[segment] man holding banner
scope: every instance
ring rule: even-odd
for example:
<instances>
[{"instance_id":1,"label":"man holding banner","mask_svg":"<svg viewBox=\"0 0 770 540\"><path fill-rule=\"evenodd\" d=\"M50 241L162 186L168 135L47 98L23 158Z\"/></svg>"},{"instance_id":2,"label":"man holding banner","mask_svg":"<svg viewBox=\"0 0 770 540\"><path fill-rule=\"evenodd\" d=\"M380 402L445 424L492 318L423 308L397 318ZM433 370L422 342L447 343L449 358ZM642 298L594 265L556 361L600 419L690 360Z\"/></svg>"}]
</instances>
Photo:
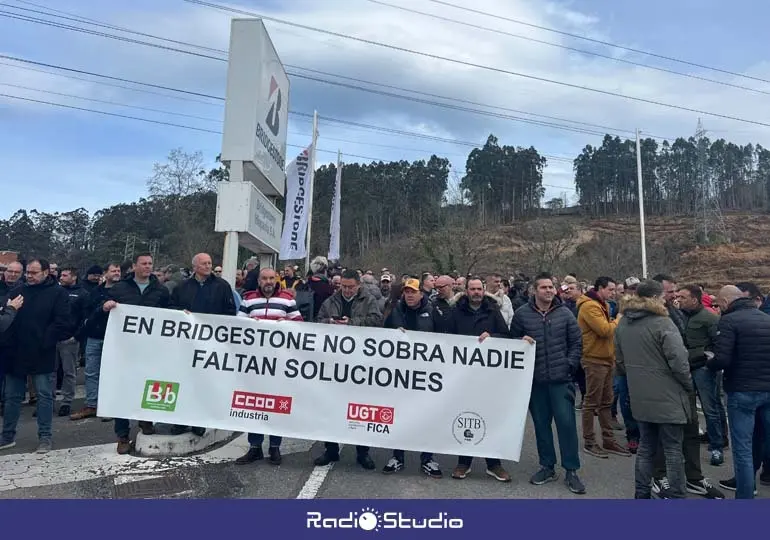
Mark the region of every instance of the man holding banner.
<instances>
[{"instance_id":1,"label":"man holding banner","mask_svg":"<svg viewBox=\"0 0 770 540\"><path fill-rule=\"evenodd\" d=\"M453 334L479 337L479 343L489 337L510 338L509 330L501 313L499 304L494 296L485 294L483 282L479 277L468 278L466 285L466 291L457 301L447 323L447 333ZM487 467L486 473L501 482L511 482L511 475L503 468L500 460L495 458L486 458ZM469 474L473 458L469 456L459 456L458 464L452 474L452 478L463 479Z\"/></svg>"},{"instance_id":2,"label":"man holding banner","mask_svg":"<svg viewBox=\"0 0 770 540\"><path fill-rule=\"evenodd\" d=\"M398 329L405 331L434 332L442 332L443 320L441 315L434 309L433 305L426 296L422 294L419 279L411 278L404 283L402 297L388 316L384 324L384 328ZM442 471L430 452L421 452L421 470L430 477L438 479L442 478ZM393 450L393 456L382 470L383 474L390 474L403 470L405 463L405 450Z\"/></svg>"},{"instance_id":3,"label":"man holding banner","mask_svg":"<svg viewBox=\"0 0 770 540\"><path fill-rule=\"evenodd\" d=\"M375 298L361 288L359 274L354 270L347 270L342 274L340 290L326 300L320 308L317 319L320 323L367 327L382 327L382 316ZM315 459L315 465L324 466L339 460L339 444L335 442L326 442L324 454ZM365 470L375 470L375 465L369 454L369 447L360 445L356 447L357 461Z\"/></svg>"},{"instance_id":4,"label":"man holding banner","mask_svg":"<svg viewBox=\"0 0 770 540\"><path fill-rule=\"evenodd\" d=\"M244 286L246 290L238 315L244 317L260 320L282 321L286 320L299 322L303 320L293 295L285 290L281 290L277 274L274 269L264 268L259 271L258 285L251 284L251 278L248 278ZM248 440L250 447L247 453L236 460L236 464L247 464L264 459L263 448L264 434L249 433ZM269 435L269 462L274 465L281 465L282 459L280 448L283 438L279 436Z\"/></svg>"},{"instance_id":5,"label":"man holding banner","mask_svg":"<svg viewBox=\"0 0 770 540\"><path fill-rule=\"evenodd\" d=\"M168 308L170 301L169 291L153 274L153 259L151 253L140 253L134 258L132 272L108 291L108 299L102 304L102 310L107 313L114 309L119 303L133 305L151 307ZM128 454L131 449L129 419L115 418L114 423L115 433L118 439L117 454ZM148 421L140 421L139 426L144 435L149 435L154 433L153 423Z\"/></svg>"}]
</instances>

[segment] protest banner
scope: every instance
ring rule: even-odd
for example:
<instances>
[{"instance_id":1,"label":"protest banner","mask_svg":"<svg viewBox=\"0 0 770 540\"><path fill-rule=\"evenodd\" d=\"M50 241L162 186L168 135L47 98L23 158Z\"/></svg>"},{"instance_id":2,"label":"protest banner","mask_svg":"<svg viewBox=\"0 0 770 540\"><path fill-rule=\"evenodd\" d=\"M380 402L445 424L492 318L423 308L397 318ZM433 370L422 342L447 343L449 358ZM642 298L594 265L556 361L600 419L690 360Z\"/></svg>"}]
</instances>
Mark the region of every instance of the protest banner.
<instances>
[{"instance_id":1,"label":"protest banner","mask_svg":"<svg viewBox=\"0 0 770 540\"><path fill-rule=\"evenodd\" d=\"M246 318L196 314L119 304L110 314L102 358L98 405L98 416L122 418L287 436L302 439L358 444L376 447L519 460L532 382L535 347L519 340L490 338L481 343L473 337L382 329L281 321L258 321Z\"/></svg>"}]
</instances>

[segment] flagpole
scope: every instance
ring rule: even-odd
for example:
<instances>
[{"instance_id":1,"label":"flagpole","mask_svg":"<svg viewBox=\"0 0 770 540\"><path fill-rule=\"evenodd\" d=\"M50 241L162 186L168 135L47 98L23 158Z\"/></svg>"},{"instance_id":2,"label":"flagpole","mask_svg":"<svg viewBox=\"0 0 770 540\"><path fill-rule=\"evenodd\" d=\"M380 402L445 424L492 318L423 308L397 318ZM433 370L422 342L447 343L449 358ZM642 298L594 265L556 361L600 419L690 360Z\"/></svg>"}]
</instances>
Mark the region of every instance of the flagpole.
<instances>
[{"instance_id":1,"label":"flagpole","mask_svg":"<svg viewBox=\"0 0 770 540\"><path fill-rule=\"evenodd\" d=\"M340 225L339 215L341 210L339 206L341 202L341 149L338 149L337 161L335 178L333 199L329 233L330 233L330 240L328 257L330 261L339 259ZM335 245L336 240L336 249L333 249Z\"/></svg>"},{"instance_id":2,"label":"flagpole","mask_svg":"<svg viewBox=\"0 0 770 540\"><path fill-rule=\"evenodd\" d=\"M314 189L316 162L318 130L318 118L317 111L314 110L312 128L312 150L310 158L310 176L311 180L308 190L308 216L306 246L306 252L304 272L305 276L310 269L309 265L311 255L310 248L311 243L312 221L313 195Z\"/></svg>"}]
</instances>

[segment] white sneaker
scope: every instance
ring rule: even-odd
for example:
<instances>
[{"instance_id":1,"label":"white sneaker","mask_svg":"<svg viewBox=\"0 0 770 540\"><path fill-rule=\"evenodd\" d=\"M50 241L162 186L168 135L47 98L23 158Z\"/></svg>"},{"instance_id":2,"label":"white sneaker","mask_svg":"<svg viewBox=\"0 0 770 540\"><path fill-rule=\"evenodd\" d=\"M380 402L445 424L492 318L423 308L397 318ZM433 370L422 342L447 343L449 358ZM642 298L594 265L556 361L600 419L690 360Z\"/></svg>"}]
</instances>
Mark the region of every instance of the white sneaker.
<instances>
[{"instance_id":1,"label":"white sneaker","mask_svg":"<svg viewBox=\"0 0 770 540\"><path fill-rule=\"evenodd\" d=\"M4 450L12 448L16 446L16 442L14 441L0 441L0 450Z\"/></svg>"}]
</instances>

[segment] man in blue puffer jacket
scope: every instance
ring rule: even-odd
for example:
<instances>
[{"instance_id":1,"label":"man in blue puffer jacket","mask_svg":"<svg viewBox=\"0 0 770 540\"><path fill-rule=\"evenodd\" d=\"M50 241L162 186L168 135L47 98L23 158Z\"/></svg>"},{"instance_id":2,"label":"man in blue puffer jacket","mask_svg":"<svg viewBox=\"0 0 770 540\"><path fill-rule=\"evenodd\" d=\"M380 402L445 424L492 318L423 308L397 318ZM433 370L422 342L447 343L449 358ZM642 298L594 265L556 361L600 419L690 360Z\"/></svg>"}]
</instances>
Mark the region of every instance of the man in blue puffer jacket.
<instances>
[{"instance_id":1,"label":"man in blue puffer jacket","mask_svg":"<svg viewBox=\"0 0 770 540\"><path fill-rule=\"evenodd\" d=\"M556 422L562 465L566 471L565 483L571 492L583 495L586 491L576 472L580 467L577 429L574 408L576 391L573 379L580 363L582 348L582 335L574 315L556 296L556 290L551 275L543 272L533 281L535 293L528 303L516 310L511 327L511 337L537 344L532 390L529 408L534 423L539 460L541 469L531 477L530 482L535 485L541 485L557 479L559 475L555 472L556 458L552 432L552 422Z\"/></svg>"}]
</instances>

